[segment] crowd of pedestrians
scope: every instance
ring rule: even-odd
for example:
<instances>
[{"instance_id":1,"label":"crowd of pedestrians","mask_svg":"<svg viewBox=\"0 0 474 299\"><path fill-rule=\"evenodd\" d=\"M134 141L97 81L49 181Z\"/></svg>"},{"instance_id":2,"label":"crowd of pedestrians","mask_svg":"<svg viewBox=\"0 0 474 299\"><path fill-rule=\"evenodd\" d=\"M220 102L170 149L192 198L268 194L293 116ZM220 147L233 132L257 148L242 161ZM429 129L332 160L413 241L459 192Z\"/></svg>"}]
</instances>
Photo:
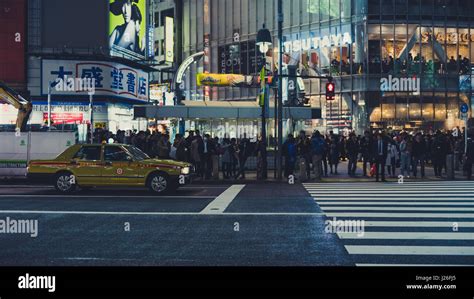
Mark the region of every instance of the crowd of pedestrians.
<instances>
[{"instance_id":1,"label":"crowd of pedestrians","mask_svg":"<svg viewBox=\"0 0 474 299\"><path fill-rule=\"evenodd\" d=\"M433 165L435 177L441 178L447 171L447 158L450 154L454 156L455 161L454 165L462 167L470 180L472 175L472 166L474 159L474 144L472 137L468 139L468 149L465 153L464 135L460 134L456 137L452 134L438 131L434 134L424 134L420 132L412 134L405 132L394 134L388 134L384 132L374 132L366 131L363 136L358 136L352 132L348 137L337 135L332 132L324 136L318 130L310 136L306 136L304 131L296 139L290 134L283 146L283 154L285 158L285 177L294 174L297 161L300 161L300 177L311 179L311 168L316 180L321 180L323 176L338 175L340 171L338 167L341 161L347 161L347 174L352 177L357 175L357 166L360 162L362 167L360 175L367 177L375 177L376 181L386 181L386 177L396 178L401 175L407 178L426 178L426 165Z\"/></svg>"},{"instance_id":2,"label":"crowd of pedestrians","mask_svg":"<svg viewBox=\"0 0 474 299\"><path fill-rule=\"evenodd\" d=\"M246 164L249 157L254 156L263 158L266 147L262 140L258 138L257 142L252 142L244 133L242 138L224 138L220 139L217 137L212 138L208 133L202 136L200 130L194 130L188 131L186 137L180 134L176 134L173 143L170 142L170 136L156 131L152 133L148 131L132 132L119 131L115 134L105 130L96 130L94 137L94 141L98 143L112 141L117 143L134 145L153 158L166 159L171 159L184 162L189 162L194 165L197 176L206 179L219 178L219 172L221 171L224 179L246 179Z\"/></svg>"},{"instance_id":3,"label":"crowd of pedestrians","mask_svg":"<svg viewBox=\"0 0 474 299\"><path fill-rule=\"evenodd\" d=\"M385 181L387 177L396 178L401 175L407 178L426 178L426 165L432 166L436 177L440 178L447 173L447 156L451 154L455 157L455 165L465 171L470 180L472 175L472 165L474 161L474 141L469 137L467 153L465 152L464 137L462 133L455 135L439 131L434 134L414 133L391 133L366 131L362 136L351 133L347 136L335 134L331 131L326 136L316 131L309 137L303 130L298 136L288 135L283 145L282 151L285 178L295 174L295 169L299 170L297 177L303 180L315 179L320 181L323 177L336 176L341 173L340 165L342 161L347 161L347 175L352 176L374 177L376 181ZM201 135L200 130L188 131L186 137L176 133L173 143L170 142L170 136L156 131L152 133L148 131L132 132L119 131L115 134L102 130L97 130L94 135L95 142L112 141L117 143L132 144L154 158L191 162L195 167L197 176L203 179L218 179L221 171L223 179L246 179L246 161L252 156L257 157L257 170L266 162L266 153L267 145L259 138L253 143L245 134L240 138L213 138L208 134Z\"/></svg>"}]
</instances>

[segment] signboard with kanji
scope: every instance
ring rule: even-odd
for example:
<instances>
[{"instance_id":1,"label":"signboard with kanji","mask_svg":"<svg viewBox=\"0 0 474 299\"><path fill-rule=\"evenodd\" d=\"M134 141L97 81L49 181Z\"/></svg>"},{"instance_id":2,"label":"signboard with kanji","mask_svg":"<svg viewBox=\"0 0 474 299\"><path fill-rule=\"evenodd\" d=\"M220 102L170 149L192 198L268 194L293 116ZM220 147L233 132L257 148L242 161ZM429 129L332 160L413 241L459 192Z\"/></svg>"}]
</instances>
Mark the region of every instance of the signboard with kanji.
<instances>
[{"instance_id":1,"label":"signboard with kanji","mask_svg":"<svg viewBox=\"0 0 474 299\"><path fill-rule=\"evenodd\" d=\"M94 95L104 95L113 96L136 100L148 101L149 78L148 73L141 70L132 68L118 63L110 62L88 61L62 60L42 60L42 94L46 95L48 91L48 85L52 82L62 79L66 85L70 85L71 89L65 88L59 90L53 87L50 93L60 95L88 95L87 90L80 90L77 88L73 88L78 79L94 79L95 88Z\"/></svg>"}]
</instances>

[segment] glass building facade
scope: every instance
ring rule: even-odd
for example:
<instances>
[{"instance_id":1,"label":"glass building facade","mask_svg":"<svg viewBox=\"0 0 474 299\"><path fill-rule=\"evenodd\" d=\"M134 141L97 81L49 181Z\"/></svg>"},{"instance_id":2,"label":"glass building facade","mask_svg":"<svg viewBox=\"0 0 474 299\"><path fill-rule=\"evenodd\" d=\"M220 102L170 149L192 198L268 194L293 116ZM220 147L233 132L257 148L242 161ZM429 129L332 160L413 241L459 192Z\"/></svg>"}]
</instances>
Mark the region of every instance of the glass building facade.
<instances>
[{"instance_id":1,"label":"glass building facade","mask_svg":"<svg viewBox=\"0 0 474 299\"><path fill-rule=\"evenodd\" d=\"M284 68L294 66L301 76L329 75L335 78L337 95L334 101L327 103L324 95L326 80L304 79L304 91L312 106L322 108L324 119L305 124L313 128L333 130L353 130L360 132L369 127L416 130L445 129L461 126L459 107L463 102L472 105L474 42L474 1L464 0L283 0L283 38ZM185 95L187 100L233 101L254 100L259 90L250 88L197 88L195 74L201 72L220 73L257 74L263 57L255 43L257 33L264 23L273 35L273 47L266 55L267 68L276 69L278 52L276 0L185 0L183 4L183 58L205 49L206 55L202 61L191 66L186 74Z\"/></svg>"}]
</instances>

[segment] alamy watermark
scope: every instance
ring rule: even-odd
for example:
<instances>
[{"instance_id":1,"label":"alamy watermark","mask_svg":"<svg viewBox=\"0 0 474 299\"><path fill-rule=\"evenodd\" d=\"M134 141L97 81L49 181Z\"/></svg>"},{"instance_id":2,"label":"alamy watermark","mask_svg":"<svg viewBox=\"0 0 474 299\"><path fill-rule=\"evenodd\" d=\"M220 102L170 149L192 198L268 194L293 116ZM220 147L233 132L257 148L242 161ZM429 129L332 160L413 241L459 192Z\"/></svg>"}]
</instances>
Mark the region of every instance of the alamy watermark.
<instances>
[{"instance_id":1,"label":"alamy watermark","mask_svg":"<svg viewBox=\"0 0 474 299\"><path fill-rule=\"evenodd\" d=\"M95 94L95 88L96 84L95 82L95 78L76 78L65 76L61 78L56 79L55 83L55 87L54 87L56 91L61 91L82 92L86 92L90 94Z\"/></svg>"},{"instance_id":2,"label":"alamy watermark","mask_svg":"<svg viewBox=\"0 0 474 299\"><path fill-rule=\"evenodd\" d=\"M383 92L412 92L419 93L421 90L421 82L420 78L412 77L414 78L396 78L389 74L388 78L380 78L380 90Z\"/></svg>"},{"instance_id":3,"label":"alamy watermark","mask_svg":"<svg viewBox=\"0 0 474 299\"><path fill-rule=\"evenodd\" d=\"M9 216L4 219L0 219L0 234L29 234L32 238L36 238L38 235L38 220L15 219L10 218Z\"/></svg>"},{"instance_id":4,"label":"alamy watermark","mask_svg":"<svg viewBox=\"0 0 474 299\"><path fill-rule=\"evenodd\" d=\"M44 289L53 294L56 290L56 277L54 276L39 276L31 275L28 273L24 274L26 275L19 276L18 281L18 288L21 289Z\"/></svg>"},{"instance_id":5,"label":"alamy watermark","mask_svg":"<svg viewBox=\"0 0 474 299\"><path fill-rule=\"evenodd\" d=\"M325 232L334 234L339 233L353 233L357 234L357 237L363 237L365 234L365 220L339 220L335 217L332 218L334 219L325 221Z\"/></svg>"},{"instance_id":6,"label":"alamy watermark","mask_svg":"<svg viewBox=\"0 0 474 299\"><path fill-rule=\"evenodd\" d=\"M224 125L218 125L213 131L213 135L221 139L224 138L229 138L233 136L237 138L241 138L245 136L250 139L255 139L262 132L257 125L231 125L227 123Z\"/></svg>"}]
</instances>

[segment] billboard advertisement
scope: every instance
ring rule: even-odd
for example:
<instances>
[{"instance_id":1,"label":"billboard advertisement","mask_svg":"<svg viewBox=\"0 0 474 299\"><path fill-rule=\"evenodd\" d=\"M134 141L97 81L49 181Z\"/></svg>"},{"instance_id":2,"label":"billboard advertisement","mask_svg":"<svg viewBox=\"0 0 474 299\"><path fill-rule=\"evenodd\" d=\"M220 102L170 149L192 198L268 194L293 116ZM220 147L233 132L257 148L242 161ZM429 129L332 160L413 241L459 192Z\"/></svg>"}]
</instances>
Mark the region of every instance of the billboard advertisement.
<instances>
[{"instance_id":1,"label":"billboard advertisement","mask_svg":"<svg viewBox=\"0 0 474 299\"><path fill-rule=\"evenodd\" d=\"M25 73L25 18L26 10L25 6L26 0L0 0L0 73L0 80L9 83L16 83L21 84L26 82Z\"/></svg>"},{"instance_id":2,"label":"billboard advertisement","mask_svg":"<svg viewBox=\"0 0 474 299\"><path fill-rule=\"evenodd\" d=\"M261 83L260 75L256 76L249 75L231 74L222 74L202 73L198 73L196 77L197 86L199 87L203 86L226 87L243 87L252 88L260 87L260 81ZM267 79L267 84L272 84L273 79L270 75Z\"/></svg>"},{"instance_id":3,"label":"billboard advertisement","mask_svg":"<svg viewBox=\"0 0 474 299\"><path fill-rule=\"evenodd\" d=\"M82 113L51 113L51 122L54 124L81 124L85 123L83 118L84 114ZM43 123L47 123L48 119L48 113L43 113Z\"/></svg>"},{"instance_id":4,"label":"billboard advertisement","mask_svg":"<svg viewBox=\"0 0 474 299\"><path fill-rule=\"evenodd\" d=\"M122 64L112 62L92 61L58 60L42 60L42 95L47 94L49 82L64 82L64 84L59 84L52 90L52 94L69 95L88 95L88 91L78 88L77 82L81 82L80 79L94 79L94 91L95 95L113 96L133 100L148 101L148 92L149 86L148 73L141 70L132 68Z\"/></svg>"},{"instance_id":5,"label":"billboard advertisement","mask_svg":"<svg viewBox=\"0 0 474 299\"><path fill-rule=\"evenodd\" d=\"M133 59L144 59L146 55L147 35L147 0L109 0L109 43L111 55Z\"/></svg>"}]
</instances>

